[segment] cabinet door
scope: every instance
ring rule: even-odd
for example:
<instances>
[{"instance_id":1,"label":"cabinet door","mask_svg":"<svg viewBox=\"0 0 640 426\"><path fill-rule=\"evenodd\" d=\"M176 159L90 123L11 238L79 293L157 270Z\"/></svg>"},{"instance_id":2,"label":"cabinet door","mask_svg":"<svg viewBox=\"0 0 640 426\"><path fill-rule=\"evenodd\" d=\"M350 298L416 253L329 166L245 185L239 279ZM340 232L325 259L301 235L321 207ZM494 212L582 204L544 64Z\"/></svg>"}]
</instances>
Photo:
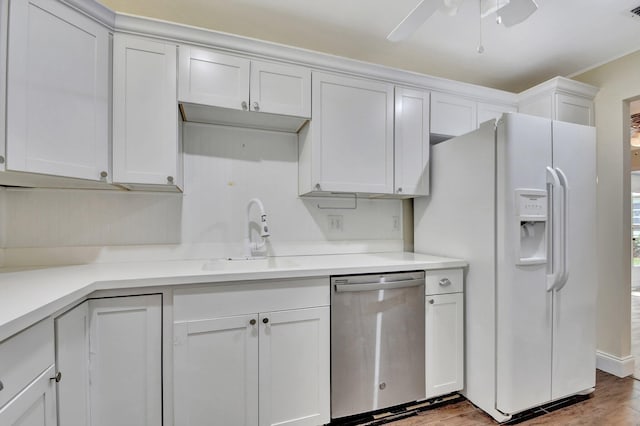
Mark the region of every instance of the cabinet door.
<instances>
[{"instance_id":1,"label":"cabinet door","mask_svg":"<svg viewBox=\"0 0 640 426\"><path fill-rule=\"evenodd\" d=\"M123 297L89 300L90 324L89 340L90 344L90 405L92 426L132 425L145 426L158 426L162 424L162 348L161 295L143 296Z\"/></svg>"},{"instance_id":2,"label":"cabinet door","mask_svg":"<svg viewBox=\"0 0 640 426\"><path fill-rule=\"evenodd\" d=\"M393 86L375 81L365 80L320 73L314 73L313 80L312 106L314 115L311 129L312 147L312 186L317 190L325 191L393 194Z\"/></svg>"},{"instance_id":3,"label":"cabinet door","mask_svg":"<svg viewBox=\"0 0 640 426\"><path fill-rule=\"evenodd\" d=\"M175 424L184 426L211 425L214 418L216 424L234 426L258 426L258 315L254 314L185 322L174 323L174 410Z\"/></svg>"},{"instance_id":4,"label":"cabinet door","mask_svg":"<svg viewBox=\"0 0 640 426\"><path fill-rule=\"evenodd\" d=\"M253 111L257 111L276 114L297 116L311 118L311 70L306 68L251 60L250 108Z\"/></svg>"},{"instance_id":5,"label":"cabinet door","mask_svg":"<svg viewBox=\"0 0 640 426\"><path fill-rule=\"evenodd\" d=\"M476 120L476 102L466 99L447 94L432 92L431 97L431 133L441 135L456 136L464 134L475 129L477 125Z\"/></svg>"},{"instance_id":6,"label":"cabinet door","mask_svg":"<svg viewBox=\"0 0 640 426\"><path fill-rule=\"evenodd\" d=\"M396 87L395 92L395 165L394 169L395 175L395 193L406 195L429 195L429 93L427 92Z\"/></svg>"},{"instance_id":7,"label":"cabinet door","mask_svg":"<svg viewBox=\"0 0 640 426\"><path fill-rule=\"evenodd\" d=\"M483 123L493 119L497 119L501 117L503 113L510 112L516 112L517 108L513 107L515 106L484 103L478 103L477 110L477 120L478 126Z\"/></svg>"},{"instance_id":8,"label":"cabinet door","mask_svg":"<svg viewBox=\"0 0 640 426\"><path fill-rule=\"evenodd\" d=\"M108 172L109 133L108 129L109 75L109 33L107 29L86 16L55 0L26 0L11 2L9 23L7 94L7 170L13 170L96 180L101 179L101 172Z\"/></svg>"},{"instance_id":9,"label":"cabinet door","mask_svg":"<svg viewBox=\"0 0 640 426\"><path fill-rule=\"evenodd\" d=\"M427 296L425 305L426 315L426 351L426 397L429 398L463 389L464 356L463 337L463 293L453 293Z\"/></svg>"},{"instance_id":10,"label":"cabinet door","mask_svg":"<svg viewBox=\"0 0 640 426\"><path fill-rule=\"evenodd\" d=\"M179 49L179 101L183 102L243 110L248 109L249 93L249 83L250 61L247 59L220 53L207 49L189 46L181 45Z\"/></svg>"},{"instance_id":11,"label":"cabinet door","mask_svg":"<svg viewBox=\"0 0 640 426\"><path fill-rule=\"evenodd\" d=\"M179 156L176 90L176 48L174 44L158 42L120 34L114 36L113 145L113 182L124 183L151 184L180 184L178 169Z\"/></svg>"},{"instance_id":12,"label":"cabinet door","mask_svg":"<svg viewBox=\"0 0 640 426\"><path fill-rule=\"evenodd\" d=\"M0 409L0 425L5 426L56 426L56 421L55 382L51 379L55 374L55 367L52 365L6 405Z\"/></svg>"},{"instance_id":13,"label":"cabinet door","mask_svg":"<svg viewBox=\"0 0 640 426\"><path fill-rule=\"evenodd\" d=\"M330 389L329 384L330 370L329 307L313 308L260 314L260 360L259 364L260 384L260 426L278 425L313 426L328 423L330 419L329 406Z\"/></svg>"},{"instance_id":14,"label":"cabinet door","mask_svg":"<svg viewBox=\"0 0 640 426\"><path fill-rule=\"evenodd\" d=\"M71 310L56 318L55 323L56 345L56 370L61 373L62 379L57 385L58 415L60 425L71 426L83 426L91 424L89 417L89 317L88 302L84 302Z\"/></svg>"},{"instance_id":15,"label":"cabinet door","mask_svg":"<svg viewBox=\"0 0 640 426\"><path fill-rule=\"evenodd\" d=\"M595 126L593 101L576 96L572 96L559 93L555 94L556 108L555 120L564 121L589 126Z\"/></svg>"}]
</instances>

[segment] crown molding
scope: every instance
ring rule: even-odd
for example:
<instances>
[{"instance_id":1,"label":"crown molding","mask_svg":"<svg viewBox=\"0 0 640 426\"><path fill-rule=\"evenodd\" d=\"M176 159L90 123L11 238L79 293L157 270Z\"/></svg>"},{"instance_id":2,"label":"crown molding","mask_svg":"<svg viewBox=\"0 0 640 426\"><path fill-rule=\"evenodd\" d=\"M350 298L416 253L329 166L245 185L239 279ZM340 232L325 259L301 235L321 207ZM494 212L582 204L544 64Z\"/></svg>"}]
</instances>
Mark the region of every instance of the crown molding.
<instances>
[{"instance_id":1,"label":"crown molding","mask_svg":"<svg viewBox=\"0 0 640 426\"><path fill-rule=\"evenodd\" d=\"M115 29L120 32L149 37L180 43L185 43L209 47L228 52L261 59L270 59L308 67L313 69L375 79L389 83L450 93L476 100L487 101L508 105L517 105L517 97L514 93L427 75L338 56L256 39L155 19L116 12L115 21Z\"/></svg>"}]
</instances>

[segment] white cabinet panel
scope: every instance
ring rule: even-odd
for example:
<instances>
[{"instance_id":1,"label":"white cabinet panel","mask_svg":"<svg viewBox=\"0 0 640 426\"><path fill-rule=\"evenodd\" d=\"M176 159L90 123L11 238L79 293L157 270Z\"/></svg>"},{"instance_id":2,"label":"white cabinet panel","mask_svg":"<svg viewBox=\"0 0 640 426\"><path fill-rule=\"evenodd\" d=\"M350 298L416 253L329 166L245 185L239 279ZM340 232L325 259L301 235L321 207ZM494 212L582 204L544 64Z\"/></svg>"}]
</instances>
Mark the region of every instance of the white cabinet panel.
<instances>
[{"instance_id":1,"label":"white cabinet panel","mask_svg":"<svg viewBox=\"0 0 640 426\"><path fill-rule=\"evenodd\" d=\"M50 319L46 319L11 337L0 344L0 380L2 387L0 394L0 407L6 403L50 365L54 363L54 346L53 323Z\"/></svg>"},{"instance_id":2,"label":"white cabinet panel","mask_svg":"<svg viewBox=\"0 0 640 426\"><path fill-rule=\"evenodd\" d=\"M559 93L555 95L556 107L556 120L591 126L595 126L594 111L594 105L592 100Z\"/></svg>"},{"instance_id":3,"label":"white cabinet panel","mask_svg":"<svg viewBox=\"0 0 640 426\"><path fill-rule=\"evenodd\" d=\"M477 105L475 101L470 100L447 94L432 92L431 97L431 133L440 135L457 136L464 134L475 129L477 124Z\"/></svg>"},{"instance_id":4,"label":"white cabinet panel","mask_svg":"<svg viewBox=\"0 0 640 426\"><path fill-rule=\"evenodd\" d=\"M451 294L427 295L425 307L426 311L426 388L427 398L434 397L463 389L464 354L464 341L463 335L464 329L463 318L464 314L462 293L455 293Z\"/></svg>"},{"instance_id":5,"label":"white cabinet panel","mask_svg":"<svg viewBox=\"0 0 640 426\"><path fill-rule=\"evenodd\" d=\"M485 122L493 119L497 119L501 117L503 113L510 112L516 112L517 108L513 106L496 104L484 103L478 103L477 108L477 126Z\"/></svg>"},{"instance_id":6,"label":"white cabinet panel","mask_svg":"<svg viewBox=\"0 0 640 426\"><path fill-rule=\"evenodd\" d=\"M412 195L417 196L429 194L429 121L430 117L429 110L429 92L396 87L395 92L395 139L394 154L395 193L405 195Z\"/></svg>"},{"instance_id":7,"label":"white cabinet panel","mask_svg":"<svg viewBox=\"0 0 640 426\"><path fill-rule=\"evenodd\" d=\"M330 370L329 307L316 308L266 313L260 314L260 381L260 426L286 425L297 426L313 426L327 423L330 415L329 410L330 389L329 384Z\"/></svg>"},{"instance_id":8,"label":"white cabinet panel","mask_svg":"<svg viewBox=\"0 0 640 426\"><path fill-rule=\"evenodd\" d=\"M70 426L83 426L91 424L89 413L89 318L88 301L83 303L55 319L56 346L56 370L61 373L63 379L57 384L58 418L61 425Z\"/></svg>"},{"instance_id":9,"label":"white cabinet panel","mask_svg":"<svg viewBox=\"0 0 640 426\"><path fill-rule=\"evenodd\" d=\"M109 31L86 16L55 0L26 0L12 2L9 10L10 20L8 43L7 107L7 170L21 171L96 180L104 179L108 170L109 132L108 128L109 76Z\"/></svg>"},{"instance_id":10,"label":"white cabinet panel","mask_svg":"<svg viewBox=\"0 0 640 426\"><path fill-rule=\"evenodd\" d=\"M57 426L56 413L55 390L54 381L49 379L55 375L55 367L52 365L38 377L5 406L0 409L0 425L5 426Z\"/></svg>"},{"instance_id":11,"label":"white cabinet panel","mask_svg":"<svg viewBox=\"0 0 640 426\"><path fill-rule=\"evenodd\" d=\"M289 115L311 118L311 70L306 68L259 61L251 61L250 104L250 110L276 114Z\"/></svg>"},{"instance_id":12,"label":"white cabinet panel","mask_svg":"<svg viewBox=\"0 0 640 426\"><path fill-rule=\"evenodd\" d=\"M89 300L90 324L89 338L90 344L90 403L92 426L132 425L145 426L158 426L162 424L162 352L161 295L156 295Z\"/></svg>"},{"instance_id":13,"label":"white cabinet panel","mask_svg":"<svg viewBox=\"0 0 640 426\"><path fill-rule=\"evenodd\" d=\"M174 300L178 320L174 324L174 416L176 425L194 426L212 424L210 419L217 419L216 424L255 426L277 425L316 426L330 422L330 353L328 297L321 297L319 302L328 305L271 311L264 309L273 306L274 298L287 299L294 288L299 289L297 296L284 304L290 305L317 298L317 289L294 285L290 282L262 283L236 284L228 287L213 286L182 290ZM300 298L303 291L309 291L309 297ZM324 278L324 287L328 294L328 280ZM258 294L246 291L251 285ZM217 312L224 312L220 318L215 316Z\"/></svg>"},{"instance_id":14,"label":"white cabinet panel","mask_svg":"<svg viewBox=\"0 0 640 426\"><path fill-rule=\"evenodd\" d=\"M220 425L238 425L257 426L258 419L258 315L254 314L195 321L174 323L174 387L175 403L174 410L175 424L184 426L209 425L214 418Z\"/></svg>"},{"instance_id":15,"label":"white cabinet panel","mask_svg":"<svg viewBox=\"0 0 640 426\"><path fill-rule=\"evenodd\" d=\"M393 108L394 102L392 85L369 80L365 80L321 73L313 73L312 98L313 119L309 126L302 129L299 140L300 166L299 193L304 194L315 191L332 192L351 192L389 194L393 193L393 145L394 119Z\"/></svg>"},{"instance_id":16,"label":"white cabinet panel","mask_svg":"<svg viewBox=\"0 0 640 426\"><path fill-rule=\"evenodd\" d=\"M117 183L182 186L182 178L179 164L181 160L178 132L178 114L176 98L176 44L164 43L116 33L114 39L113 145L113 181Z\"/></svg>"},{"instance_id":17,"label":"white cabinet panel","mask_svg":"<svg viewBox=\"0 0 640 426\"><path fill-rule=\"evenodd\" d=\"M234 109L248 109L250 60L244 58L218 53L212 50L185 45L181 45L179 55L180 59L179 86L179 101L184 102L216 106Z\"/></svg>"}]
</instances>

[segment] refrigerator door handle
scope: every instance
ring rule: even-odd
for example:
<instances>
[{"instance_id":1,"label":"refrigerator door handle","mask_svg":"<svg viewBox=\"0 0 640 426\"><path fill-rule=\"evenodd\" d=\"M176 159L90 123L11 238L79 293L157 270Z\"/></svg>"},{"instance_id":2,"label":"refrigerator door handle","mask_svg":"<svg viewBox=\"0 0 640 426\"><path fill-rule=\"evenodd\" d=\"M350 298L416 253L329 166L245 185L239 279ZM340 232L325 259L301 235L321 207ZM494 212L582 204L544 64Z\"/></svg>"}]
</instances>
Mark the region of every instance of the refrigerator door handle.
<instances>
[{"instance_id":1,"label":"refrigerator door handle","mask_svg":"<svg viewBox=\"0 0 640 426\"><path fill-rule=\"evenodd\" d=\"M559 283L562 258L561 257L560 245L561 234L556 227L561 226L561 220L559 213L557 198L557 193L561 190L561 186L559 178L555 170L551 167L547 167L547 183L551 188L548 199L550 208L547 224L547 235L551 243L551 259L549 271L547 275L547 291L552 291Z\"/></svg>"},{"instance_id":2,"label":"refrigerator door handle","mask_svg":"<svg viewBox=\"0 0 640 426\"><path fill-rule=\"evenodd\" d=\"M561 244L562 250L562 271L557 285L554 289L557 291L561 290L568 281L569 273L569 261L568 263L569 256L568 252L569 246L568 242L569 232L569 189L568 180L565 173L561 169L557 168L555 170L559 178L563 193L562 202L562 240Z\"/></svg>"}]
</instances>

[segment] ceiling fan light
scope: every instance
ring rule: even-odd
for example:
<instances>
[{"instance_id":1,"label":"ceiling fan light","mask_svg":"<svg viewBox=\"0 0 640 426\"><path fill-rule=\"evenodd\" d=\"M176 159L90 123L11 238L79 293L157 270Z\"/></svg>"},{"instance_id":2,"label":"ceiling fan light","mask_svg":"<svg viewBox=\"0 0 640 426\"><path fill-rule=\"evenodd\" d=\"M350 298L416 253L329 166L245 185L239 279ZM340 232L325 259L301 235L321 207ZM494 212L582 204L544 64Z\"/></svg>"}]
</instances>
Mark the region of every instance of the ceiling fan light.
<instances>
[{"instance_id":1,"label":"ceiling fan light","mask_svg":"<svg viewBox=\"0 0 640 426\"><path fill-rule=\"evenodd\" d=\"M455 16L457 14L459 7L461 4L463 0L443 0L443 5L441 9L440 10L447 15L451 16Z\"/></svg>"},{"instance_id":2,"label":"ceiling fan light","mask_svg":"<svg viewBox=\"0 0 640 426\"><path fill-rule=\"evenodd\" d=\"M535 0L510 0L509 3L499 9L497 13L500 15L502 22L506 27L510 27L520 23L525 20L539 8Z\"/></svg>"}]
</instances>

